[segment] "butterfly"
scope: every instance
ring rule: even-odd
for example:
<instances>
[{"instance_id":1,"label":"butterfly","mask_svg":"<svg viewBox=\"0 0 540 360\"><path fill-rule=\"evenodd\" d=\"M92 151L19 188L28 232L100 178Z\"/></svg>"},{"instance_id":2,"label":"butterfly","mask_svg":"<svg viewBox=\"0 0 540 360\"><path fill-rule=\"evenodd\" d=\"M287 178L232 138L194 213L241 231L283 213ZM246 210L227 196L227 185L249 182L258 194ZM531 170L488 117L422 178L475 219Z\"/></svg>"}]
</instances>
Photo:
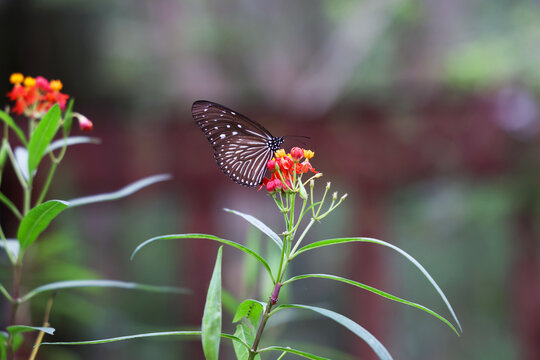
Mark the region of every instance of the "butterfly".
<instances>
[{"instance_id":1,"label":"butterfly","mask_svg":"<svg viewBox=\"0 0 540 360\"><path fill-rule=\"evenodd\" d=\"M201 128L214 151L214 157L219 167L230 179L243 186L252 187L260 185L266 172L266 165L284 141L284 137L275 137L260 124L239 113L217 103L203 100L198 100L193 103L191 111L195 123Z\"/></svg>"}]
</instances>

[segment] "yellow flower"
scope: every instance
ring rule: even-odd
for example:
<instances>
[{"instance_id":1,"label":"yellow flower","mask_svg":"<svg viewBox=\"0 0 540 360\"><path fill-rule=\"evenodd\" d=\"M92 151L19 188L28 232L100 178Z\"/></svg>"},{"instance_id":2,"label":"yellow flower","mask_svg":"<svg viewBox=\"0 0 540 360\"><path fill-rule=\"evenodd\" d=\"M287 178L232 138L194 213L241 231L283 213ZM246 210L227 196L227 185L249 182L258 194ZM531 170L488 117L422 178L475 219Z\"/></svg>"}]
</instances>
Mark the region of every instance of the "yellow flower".
<instances>
[{"instance_id":1,"label":"yellow flower","mask_svg":"<svg viewBox=\"0 0 540 360\"><path fill-rule=\"evenodd\" d=\"M61 81L59 80L51 80L50 83L51 90L56 91L60 91L62 89L63 85Z\"/></svg>"},{"instance_id":2,"label":"yellow flower","mask_svg":"<svg viewBox=\"0 0 540 360\"><path fill-rule=\"evenodd\" d=\"M36 82L35 78L28 76L24 79L24 86L28 88L35 86Z\"/></svg>"},{"instance_id":3,"label":"yellow flower","mask_svg":"<svg viewBox=\"0 0 540 360\"><path fill-rule=\"evenodd\" d=\"M286 156L286 153L284 149L280 149L276 151L275 156L277 158L282 158Z\"/></svg>"},{"instance_id":4,"label":"yellow flower","mask_svg":"<svg viewBox=\"0 0 540 360\"><path fill-rule=\"evenodd\" d=\"M10 83L15 84L19 84L23 82L24 78L24 76L20 73L12 73L10 77Z\"/></svg>"},{"instance_id":5,"label":"yellow flower","mask_svg":"<svg viewBox=\"0 0 540 360\"><path fill-rule=\"evenodd\" d=\"M304 150L304 156L306 159L310 159L314 157L314 152L310 150Z\"/></svg>"}]
</instances>

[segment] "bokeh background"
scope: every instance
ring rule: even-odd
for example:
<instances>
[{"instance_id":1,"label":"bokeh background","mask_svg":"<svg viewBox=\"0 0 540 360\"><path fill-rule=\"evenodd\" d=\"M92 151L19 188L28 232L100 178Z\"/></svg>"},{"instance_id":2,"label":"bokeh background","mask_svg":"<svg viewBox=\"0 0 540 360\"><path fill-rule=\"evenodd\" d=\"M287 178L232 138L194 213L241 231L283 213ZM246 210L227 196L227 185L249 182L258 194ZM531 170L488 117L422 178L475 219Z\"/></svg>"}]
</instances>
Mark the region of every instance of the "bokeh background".
<instances>
[{"instance_id":1,"label":"bokeh background","mask_svg":"<svg viewBox=\"0 0 540 360\"><path fill-rule=\"evenodd\" d=\"M319 186L330 180L334 190L350 194L342 207L315 227L307 241L344 236L373 236L404 248L425 266L446 293L464 328L461 338L432 316L363 291L320 279L296 283L280 300L327 307L350 317L381 339L396 359L540 359L539 133L540 127L540 1L528 0L298 0L294 1L226 0L126 0L120 1L0 0L0 94L9 91L8 76L13 72L62 79L64 91L76 99L75 108L95 122L93 135L102 139L102 144L73 146L59 170L50 198L65 199L115 190L142 177L158 173L172 173L173 180L150 187L126 199L73 209L58 218L27 259L24 278L27 288L51 281L79 278L108 278L190 288L191 295L148 294L125 291L64 291L57 295L51 321L57 332L49 341L96 339L145 332L198 328L218 245L208 241L184 240L154 244L130 261L131 251L141 242L156 235L199 231L264 247L269 242L237 217L221 210L225 207L253 214L279 231L284 227L271 199L262 191L244 188L228 180L217 168L207 142L190 117L191 102L206 99L222 103L260 122L275 135L297 134L311 137L305 146L316 152L312 164L325 175ZM448 317L448 312L433 289L413 265L388 249L366 244L328 248L299 257L290 273L322 272L348 277L427 306ZM270 326L265 343L289 345L335 359L374 359L369 347L343 327L309 314L292 312ZM198 339L161 338L94 346L41 348L40 359L203 359ZM232 333L230 307L245 297L265 299L272 289L254 273L253 264L235 249L224 249L224 286L230 293L223 329ZM39 325L46 296L21 313L22 322ZM2 192L16 197L19 191L15 177L9 175L2 183ZM14 221L3 207L0 214L3 227L12 233ZM0 257L2 283L9 284L8 259ZM225 340L222 345L223 359L232 359L232 346ZM7 304L1 300L1 326L7 325Z\"/></svg>"}]
</instances>

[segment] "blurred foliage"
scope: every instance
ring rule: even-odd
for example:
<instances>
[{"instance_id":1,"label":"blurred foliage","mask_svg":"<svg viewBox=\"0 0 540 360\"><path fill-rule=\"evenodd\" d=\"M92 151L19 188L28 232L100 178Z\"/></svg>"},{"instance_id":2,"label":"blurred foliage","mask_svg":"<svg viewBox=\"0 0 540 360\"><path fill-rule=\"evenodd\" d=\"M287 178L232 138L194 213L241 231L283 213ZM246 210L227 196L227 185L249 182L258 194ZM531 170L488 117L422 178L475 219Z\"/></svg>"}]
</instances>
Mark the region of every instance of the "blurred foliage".
<instances>
[{"instance_id":1,"label":"blurred foliage","mask_svg":"<svg viewBox=\"0 0 540 360\"><path fill-rule=\"evenodd\" d=\"M520 189L506 179L490 182L459 178L442 178L403 190L396 195L393 202L392 238L397 239L397 244L416 256L428 269L438 269L433 275L447 294L451 302L457 301L458 315L463 321L464 334L459 339L442 335L445 330L428 319L400 308L395 310L399 320L393 336L402 340L397 341L401 346L396 353L400 353L403 359L428 359L436 354L439 359L465 358L470 359L480 358L505 359L520 358L511 329L511 319L507 309L512 306L510 268L515 252L516 239L513 238L514 215L519 204L516 200L516 193ZM392 280L405 297L418 300L435 299L435 294L423 283L418 281L417 271L392 260L394 264L391 274ZM433 309L441 308L440 304L434 303ZM443 357L439 349L445 349ZM414 332L405 330L414 327ZM417 339L424 339L420 344Z\"/></svg>"}]
</instances>

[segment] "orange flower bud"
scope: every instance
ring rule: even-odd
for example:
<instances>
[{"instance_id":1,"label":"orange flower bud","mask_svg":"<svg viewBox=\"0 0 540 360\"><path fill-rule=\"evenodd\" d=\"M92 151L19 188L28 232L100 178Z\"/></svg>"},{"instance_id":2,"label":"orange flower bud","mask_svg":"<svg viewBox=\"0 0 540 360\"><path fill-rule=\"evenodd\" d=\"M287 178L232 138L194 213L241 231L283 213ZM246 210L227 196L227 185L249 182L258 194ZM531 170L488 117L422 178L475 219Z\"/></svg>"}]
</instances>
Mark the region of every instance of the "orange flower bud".
<instances>
[{"instance_id":1,"label":"orange flower bud","mask_svg":"<svg viewBox=\"0 0 540 360\"><path fill-rule=\"evenodd\" d=\"M62 83L60 80L51 80L50 85L51 90L55 91L59 91L63 88L63 84Z\"/></svg>"}]
</instances>

